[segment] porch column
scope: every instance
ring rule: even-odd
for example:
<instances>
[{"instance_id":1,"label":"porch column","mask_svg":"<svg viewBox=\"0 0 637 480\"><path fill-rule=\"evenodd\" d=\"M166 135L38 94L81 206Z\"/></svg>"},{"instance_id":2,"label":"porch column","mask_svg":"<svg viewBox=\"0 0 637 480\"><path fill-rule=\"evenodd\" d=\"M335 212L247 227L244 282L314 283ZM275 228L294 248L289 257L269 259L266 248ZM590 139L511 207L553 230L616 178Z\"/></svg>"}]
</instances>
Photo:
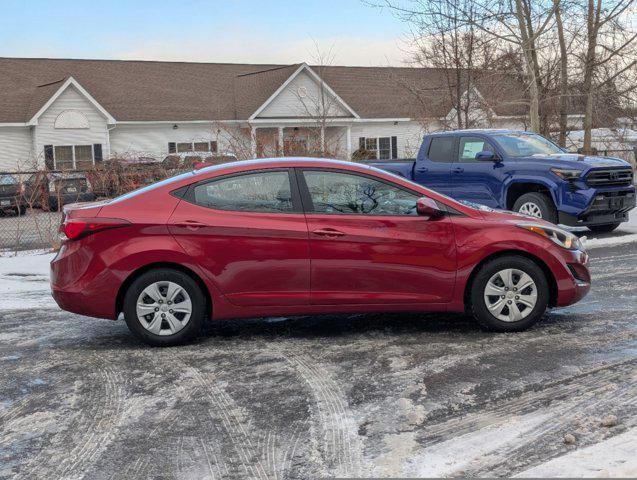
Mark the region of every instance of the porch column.
<instances>
[{"instance_id":1,"label":"porch column","mask_svg":"<svg viewBox=\"0 0 637 480\"><path fill-rule=\"evenodd\" d=\"M351 130L351 126L349 125L348 124L347 129L346 139L347 143L346 145L347 160L351 160L352 156L352 145Z\"/></svg>"},{"instance_id":2,"label":"porch column","mask_svg":"<svg viewBox=\"0 0 637 480\"><path fill-rule=\"evenodd\" d=\"M284 149L284 131L283 127L278 127L278 148L279 156L285 156Z\"/></svg>"},{"instance_id":3,"label":"porch column","mask_svg":"<svg viewBox=\"0 0 637 480\"><path fill-rule=\"evenodd\" d=\"M251 127L250 142L251 154L251 158L256 159L257 157L257 128L255 127Z\"/></svg>"}]
</instances>

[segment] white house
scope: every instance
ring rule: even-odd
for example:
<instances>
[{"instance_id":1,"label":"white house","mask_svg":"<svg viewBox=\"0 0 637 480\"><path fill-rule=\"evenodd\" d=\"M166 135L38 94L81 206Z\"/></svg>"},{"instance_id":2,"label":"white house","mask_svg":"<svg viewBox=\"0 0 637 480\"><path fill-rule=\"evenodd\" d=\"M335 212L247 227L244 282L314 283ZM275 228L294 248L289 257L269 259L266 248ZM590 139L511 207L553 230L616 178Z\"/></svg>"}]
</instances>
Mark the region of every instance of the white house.
<instances>
[{"instance_id":1,"label":"white house","mask_svg":"<svg viewBox=\"0 0 637 480\"><path fill-rule=\"evenodd\" d=\"M350 158L355 150L362 148L374 152L378 158L395 158L415 155L425 132L441 129L455 115L441 70L385 67L353 67L294 65L267 65L88 60L26 59L0 58L0 171L23 171L46 167L53 169L84 169L106 158L121 156L149 156L160 159L171 153L200 152L234 153L238 158L298 154L321 151L340 158ZM483 119L484 127L521 128L524 120L523 89L506 75L493 74L476 83L469 95L480 100L472 117Z\"/></svg>"}]
</instances>

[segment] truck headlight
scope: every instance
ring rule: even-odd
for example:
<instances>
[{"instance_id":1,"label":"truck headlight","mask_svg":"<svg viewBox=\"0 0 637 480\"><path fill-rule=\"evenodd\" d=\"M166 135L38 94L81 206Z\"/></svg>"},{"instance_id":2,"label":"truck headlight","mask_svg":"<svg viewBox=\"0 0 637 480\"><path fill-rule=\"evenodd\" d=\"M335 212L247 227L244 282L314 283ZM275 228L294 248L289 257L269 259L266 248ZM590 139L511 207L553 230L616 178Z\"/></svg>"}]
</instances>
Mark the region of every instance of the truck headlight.
<instances>
[{"instance_id":1,"label":"truck headlight","mask_svg":"<svg viewBox=\"0 0 637 480\"><path fill-rule=\"evenodd\" d=\"M577 236L569 232L556 227L551 227L534 223L524 223L517 224L517 226L542 236L549 239L558 245L569 250L582 250L584 249L581 241Z\"/></svg>"},{"instance_id":2,"label":"truck headlight","mask_svg":"<svg viewBox=\"0 0 637 480\"><path fill-rule=\"evenodd\" d=\"M581 176L582 170L573 169L569 169L551 168L550 171L559 177L565 180L573 180L578 178Z\"/></svg>"}]
</instances>

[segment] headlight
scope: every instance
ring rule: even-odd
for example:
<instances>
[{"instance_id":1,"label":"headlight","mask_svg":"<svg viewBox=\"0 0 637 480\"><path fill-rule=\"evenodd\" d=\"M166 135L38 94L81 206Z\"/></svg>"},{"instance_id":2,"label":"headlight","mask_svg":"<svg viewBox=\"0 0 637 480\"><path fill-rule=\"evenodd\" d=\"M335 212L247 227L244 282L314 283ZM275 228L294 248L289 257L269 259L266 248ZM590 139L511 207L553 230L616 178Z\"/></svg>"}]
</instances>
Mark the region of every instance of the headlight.
<instances>
[{"instance_id":1,"label":"headlight","mask_svg":"<svg viewBox=\"0 0 637 480\"><path fill-rule=\"evenodd\" d=\"M550 168L551 172L565 180L573 180L579 178L583 170L572 169L568 169Z\"/></svg>"},{"instance_id":2,"label":"headlight","mask_svg":"<svg viewBox=\"0 0 637 480\"><path fill-rule=\"evenodd\" d=\"M542 225L534 223L521 223L516 226L525 229L549 239L558 245L569 250L583 250L583 246L579 238L575 235L559 228Z\"/></svg>"}]
</instances>

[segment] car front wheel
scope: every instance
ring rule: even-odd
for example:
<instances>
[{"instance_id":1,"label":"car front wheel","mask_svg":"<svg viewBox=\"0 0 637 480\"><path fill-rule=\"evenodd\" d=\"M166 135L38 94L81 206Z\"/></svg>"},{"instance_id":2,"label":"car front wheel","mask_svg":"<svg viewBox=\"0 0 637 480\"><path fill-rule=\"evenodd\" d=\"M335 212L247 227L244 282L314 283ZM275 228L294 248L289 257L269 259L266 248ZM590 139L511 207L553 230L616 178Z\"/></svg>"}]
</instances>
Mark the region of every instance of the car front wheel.
<instances>
[{"instance_id":1,"label":"car front wheel","mask_svg":"<svg viewBox=\"0 0 637 480\"><path fill-rule=\"evenodd\" d=\"M196 337L202 327L206 314L206 301L200 287L189 275L177 270L162 268L149 271L143 274L132 283L125 294L123 308L125 319L130 330L144 342L154 346L169 346L186 343Z\"/></svg>"},{"instance_id":2,"label":"car front wheel","mask_svg":"<svg viewBox=\"0 0 637 480\"><path fill-rule=\"evenodd\" d=\"M484 264L477 273L471 285L470 304L470 311L479 324L485 329L495 331L519 331L527 329L538 321L546 310L549 300L549 289L547 280L543 271L536 263L526 257L518 256L507 256L494 259Z\"/></svg>"}]
</instances>

